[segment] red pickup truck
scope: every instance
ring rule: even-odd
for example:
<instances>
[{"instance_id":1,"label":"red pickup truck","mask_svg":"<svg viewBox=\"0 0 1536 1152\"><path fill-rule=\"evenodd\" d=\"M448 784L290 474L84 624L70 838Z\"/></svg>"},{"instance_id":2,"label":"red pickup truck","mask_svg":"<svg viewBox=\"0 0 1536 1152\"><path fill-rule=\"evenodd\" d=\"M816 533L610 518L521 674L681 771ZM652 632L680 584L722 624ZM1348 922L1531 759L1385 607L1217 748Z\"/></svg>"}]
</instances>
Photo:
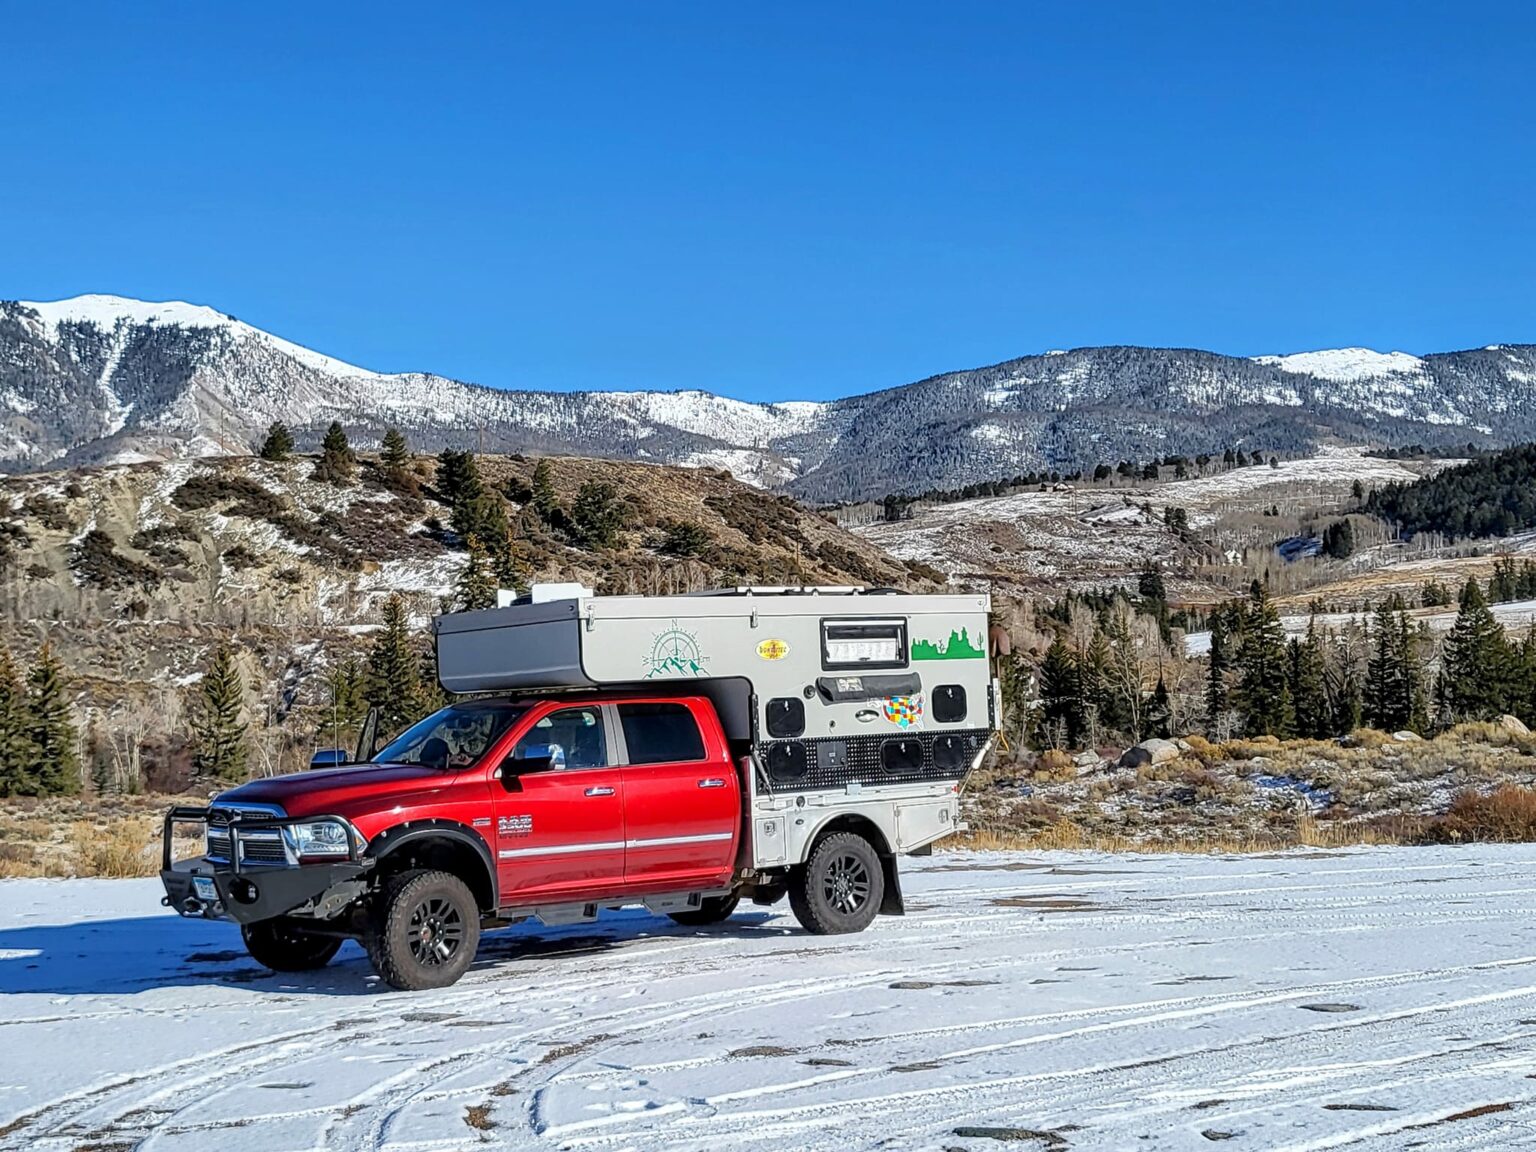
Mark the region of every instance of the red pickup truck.
<instances>
[{"instance_id":1,"label":"red pickup truck","mask_svg":"<svg viewBox=\"0 0 1536 1152\"><path fill-rule=\"evenodd\" d=\"M744 897L765 906L788 896L799 923L816 934L862 931L877 914L903 911L896 859L959 829L957 792L990 745L999 694L977 642L987 624L985 597L901 595L836 589L747 589L683 597L563 597L441 617L435 623L440 681L463 699L426 718L371 755L319 754L314 771L250 782L221 794L206 808L175 808L165 817L163 876L165 903L183 915L238 921L251 956L273 969L291 971L324 966L347 937L363 941L379 975L398 989L439 987L457 981L473 960L481 929L534 916L545 924L592 920L604 908L638 903L690 926L724 920ZM205 855L173 860L174 828L188 821L204 826Z\"/></svg>"}]
</instances>

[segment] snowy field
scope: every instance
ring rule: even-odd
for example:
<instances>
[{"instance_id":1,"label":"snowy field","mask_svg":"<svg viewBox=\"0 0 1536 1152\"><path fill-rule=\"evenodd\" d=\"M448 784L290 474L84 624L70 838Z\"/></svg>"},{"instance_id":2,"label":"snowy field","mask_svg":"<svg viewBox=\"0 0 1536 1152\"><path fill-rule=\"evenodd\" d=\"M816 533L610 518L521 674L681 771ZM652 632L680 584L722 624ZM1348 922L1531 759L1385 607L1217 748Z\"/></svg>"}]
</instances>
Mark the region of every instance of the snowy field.
<instances>
[{"instance_id":1,"label":"snowy field","mask_svg":"<svg viewBox=\"0 0 1536 1152\"><path fill-rule=\"evenodd\" d=\"M797 930L784 908L745 911L717 930L684 930L638 912L608 916L594 926L494 933L461 986L425 995L382 991L353 945L321 975L274 977L247 960L228 926L182 921L158 909L155 881L0 881L0 1148L111 1152L524 1149L1116 1150L1133 1149L1536 1149L1536 846L1213 857L950 854L908 864L909 913L853 938L812 938Z\"/></svg>"}]
</instances>

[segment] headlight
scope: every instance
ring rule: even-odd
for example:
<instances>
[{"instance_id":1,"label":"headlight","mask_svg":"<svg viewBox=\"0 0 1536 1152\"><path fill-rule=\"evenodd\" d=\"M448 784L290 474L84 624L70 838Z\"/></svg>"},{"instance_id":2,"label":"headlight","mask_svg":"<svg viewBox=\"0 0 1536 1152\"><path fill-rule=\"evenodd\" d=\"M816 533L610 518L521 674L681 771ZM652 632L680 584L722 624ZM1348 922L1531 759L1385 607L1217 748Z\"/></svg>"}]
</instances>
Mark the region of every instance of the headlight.
<instances>
[{"instance_id":1,"label":"headlight","mask_svg":"<svg viewBox=\"0 0 1536 1152\"><path fill-rule=\"evenodd\" d=\"M332 821L292 825L291 830L295 850L300 857L343 856L348 855L348 831L343 825Z\"/></svg>"}]
</instances>

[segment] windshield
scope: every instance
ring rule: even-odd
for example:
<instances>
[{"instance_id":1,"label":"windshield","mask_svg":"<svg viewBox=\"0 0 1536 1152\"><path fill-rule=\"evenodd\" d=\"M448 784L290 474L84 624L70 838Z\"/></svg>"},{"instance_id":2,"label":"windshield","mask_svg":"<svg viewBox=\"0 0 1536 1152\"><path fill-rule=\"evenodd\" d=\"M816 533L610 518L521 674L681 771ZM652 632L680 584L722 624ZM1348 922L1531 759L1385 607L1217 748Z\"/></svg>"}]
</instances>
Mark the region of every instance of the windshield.
<instances>
[{"instance_id":1,"label":"windshield","mask_svg":"<svg viewBox=\"0 0 1536 1152\"><path fill-rule=\"evenodd\" d=\"M454 705L437 712L408 729L375 755L373 761L377 763L411 764L443 770L464 768L479 760L527 709L526 704L488 701L478 701Z\"/></svg>"}]
</instances>

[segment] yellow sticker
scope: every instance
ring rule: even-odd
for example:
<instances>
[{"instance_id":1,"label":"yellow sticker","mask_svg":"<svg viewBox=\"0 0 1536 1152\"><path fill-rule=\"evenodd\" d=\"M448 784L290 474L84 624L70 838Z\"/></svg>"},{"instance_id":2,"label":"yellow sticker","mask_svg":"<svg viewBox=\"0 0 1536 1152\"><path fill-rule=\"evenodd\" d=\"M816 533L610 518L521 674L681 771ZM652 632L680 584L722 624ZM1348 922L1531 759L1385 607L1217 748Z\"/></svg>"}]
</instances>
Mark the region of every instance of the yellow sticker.
<instances>
[{"instance_id":1,"label":"yellow sticker","mask_svg":"<svg viewBox=\"0 0 1536 1152\"><path fill-rule=\"evenodd\" d=\"M757 652L760 657L766 660L778 660L783 658L788 654L789 648L787 642L781 639L772 638L764 640L757 645Z\"/></svg>"}]
</instances>

